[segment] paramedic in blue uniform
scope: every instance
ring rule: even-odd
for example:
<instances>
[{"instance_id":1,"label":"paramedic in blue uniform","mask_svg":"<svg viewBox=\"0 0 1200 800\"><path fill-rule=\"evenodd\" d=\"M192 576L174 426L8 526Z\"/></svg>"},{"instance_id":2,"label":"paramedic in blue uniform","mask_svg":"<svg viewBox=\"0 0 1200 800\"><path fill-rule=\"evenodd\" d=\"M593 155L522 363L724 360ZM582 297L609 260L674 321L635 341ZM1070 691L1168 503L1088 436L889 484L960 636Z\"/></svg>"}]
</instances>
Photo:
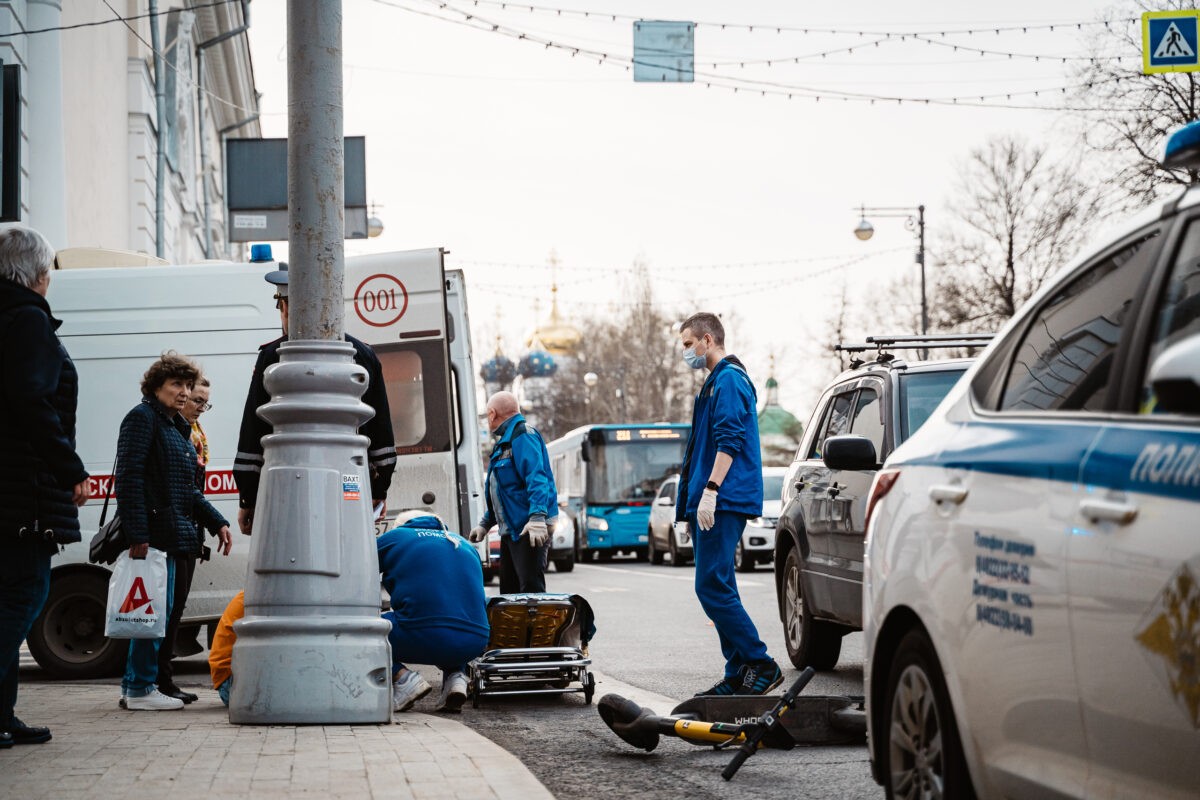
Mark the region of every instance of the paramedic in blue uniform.
<instances>
[{"instance_id":1,"label":"paramedic in blue uniform","mask_svg":"<svg viewBox=\"0 0 1200 800\"><path fill-rule=\"evenodd\" d=\"M277 270L267 273L263 278L276 288L275 300L281 313L282 337L260 347L243 413L233 472L239 495L238 525L243 534L251 535L261 470L264 463L262 438L272 432L271 426L257 415L257 409L271 400L263 381L265 369L280 361L279 346L288 340L288 270L286 262L280 262ZM354 362L368 371L368 384L362 400L375 411L374 416L361 426L359 433L369 438L368 459L371 493L374 504L384 503L396 464L396 457L391 417L381 363L369 345L348 334L344 338L355 347Z\"/></svg>"},{"instance_id":2,"label":"paramedic in blue uniform","mask_svg":"<svg viewBox=\"0 0 1200 800\"><path fill-rule=\"evenodd\" d=\"M740 599L735 579L734 554L747 520L762 514L763 485L755 390L742 362L724 350L724 328L716 315L700 311L682 322L679 333L685 362L694 369L708 368L709 374L695 400L691 430L681 473L676 511L678 521L687 523L692 533L695 567L695 589L699 602L716 629L726 662L724 678L700 695L764 694L782 683L782 671L769 654Z\"/></svg>"},{"instance_id":3,"label":"paramedic in blue uniform","mask_svg":"<svg viewBox=\"0 0 1200 800\"><path fill-rule=\"evenodd\" d=\"M484 652L488 643L489 632L480 561L476 551L457 534L447 530L439 517L423 510L409 510L397 516L398 526L377 537L377 550L383 586L390 596L391 610L382 616L393 624L389 637L393 661L393 710L405 711L433 688L419 673L407 668L406 663L425 664L439 667L444 675L437 711L459 712L467 695L466 663Z\"/></svg>"},{"instance_id":4,"label":"paramedic in blue uniform","mask_svg":"<svg viewBox=\"0 0 1200 800\"><path fill-rule=\"evenodd\" d=\"M557 494L546 448L541 436L520 414L515 396L509 392L498 392L489 399L486 410L488 427L496 439L491 455L485 484L486 512L469 536L472 542L483 542L492 524L498 525L501 545L499 573L501 594L543 592L546 586L544 573L548 554L549 530L558 513Z\"/></svg>"}]
</instances>

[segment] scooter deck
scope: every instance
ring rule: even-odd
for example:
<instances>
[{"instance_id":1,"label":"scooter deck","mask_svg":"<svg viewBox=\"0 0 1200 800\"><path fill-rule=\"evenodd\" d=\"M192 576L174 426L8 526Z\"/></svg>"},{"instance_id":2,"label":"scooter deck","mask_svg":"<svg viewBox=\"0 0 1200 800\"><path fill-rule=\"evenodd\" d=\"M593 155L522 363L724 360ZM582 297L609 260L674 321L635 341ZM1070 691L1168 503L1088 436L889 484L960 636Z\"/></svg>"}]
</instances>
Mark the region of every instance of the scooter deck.
<instances>
[{"instance_id":1,"label":"scooter deck","mask_svg":"<svg viewBox=\"0 0 1200 800\"><path fill-rule=\"evenodd\" d=\"M791 709L779 721L798 745L858 744L866 741L866 718L862 696L836 696L800 695ZM694 697L672 709L671 716L691 716L700 721L739 724L752 722L771 709L779 700L778 696L731 695Z\"/></svg>"}]
</instances>

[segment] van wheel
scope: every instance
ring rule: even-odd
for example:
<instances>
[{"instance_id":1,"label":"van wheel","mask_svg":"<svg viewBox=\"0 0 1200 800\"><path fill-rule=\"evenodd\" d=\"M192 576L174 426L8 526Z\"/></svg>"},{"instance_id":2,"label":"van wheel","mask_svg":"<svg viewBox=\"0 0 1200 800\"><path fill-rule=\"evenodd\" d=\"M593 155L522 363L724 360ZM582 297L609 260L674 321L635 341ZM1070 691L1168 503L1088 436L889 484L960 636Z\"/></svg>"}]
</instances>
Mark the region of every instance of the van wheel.
<instances>
[{"instance_id":1,"label":"van wheel","mask_svg":"<svg viewBox=\"0 0 1200 800\"><path fill-rule=\"evenodd\" d=\"M783 584L784 631L786 648L792 664L798 669L810 666L819 671L831 670L837 665L844 630L831 623L815 620L809 610L800 575L800 558L799 549L794 547L789 551L785 564Z\"/></svg>"},{"instance_id":2,"label":"van wheel","mask_svg":"<svg viewBox=\"0 0 1200 800\"><path fill-rule=\"evenodd\" d=\"M86 679L119 675L124 666L129 652L126 640L107 639L104 635L108 581L107 576L97 572L75 572L53 578L45 606L33 625L27 639L30 651L39 665L55 678L72 679Z\"/></svg>"},{"instance_id":3,"label":"van wheel","mask_svg":"<svg viewBox=\"0 0 1200 800\"><path fill-rule=\"evenodd\" d=\"M654 565L660 565L663 563L665 554L657 548L654 536L654 532L652 528L648 528L648 549L650 562Z\"/></svg>"},{"instance_id":4,"label":"van wheel","mask_svg":"<svg viewBox=\"0 0 1200 800\"><path fill-rule=\"evenodd\" d=\"M938 660L927 637L922 631L914 630L907 634L899 645L889 671L881 743L886 794L888 798L926 797L931 798L975 798L953 712Z\"/></svg>"},{"instance_id":5,"label":"van wheel","mask_svg":"<svg viewBox=\"0 0 1200 800\"><path fill-rule=\"evenodd\" d=\"M573 553L565 557L556 559L553 562L557 572L566 573L573 571L575 564L574 554Z\"/></svg>"},{"instance_id":6,"label":"van wheel","mask_svg":"<svg viewBox=\"0 0 1200 800\"><path fill-rule=\"evenodd\" d=\"M681 567L686 566L686 560L679 551L674 532L669 532L669 550L672 567Z\"/></svg>"}]
</instances>

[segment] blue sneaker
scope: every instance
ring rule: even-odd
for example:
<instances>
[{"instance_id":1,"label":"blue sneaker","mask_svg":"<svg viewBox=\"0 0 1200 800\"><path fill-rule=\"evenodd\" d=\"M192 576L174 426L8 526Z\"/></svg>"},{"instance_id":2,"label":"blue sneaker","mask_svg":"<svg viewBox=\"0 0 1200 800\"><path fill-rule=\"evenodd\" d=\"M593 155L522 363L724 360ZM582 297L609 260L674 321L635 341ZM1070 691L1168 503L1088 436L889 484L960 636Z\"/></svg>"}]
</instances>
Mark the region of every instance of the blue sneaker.
<instances>
[{"instance_id":1,"label":"blue sneaker","mask_svg":"<svg viewBox=\"0 0 1200 800\"><path fill-rule=\"evenodd\" d=\"M743 695L764 695L779 686L783 681L783 674L777 663L773 660L748 665L742 673L742 682L736 693Z\"/></svg>"},{"instance_id":2,"label":"blue sneaker","mask_svg":"<svg viewBox=\"0 0 1200 800\"><path fill-rule=\"evenodd\" d=\"M727 696L740 693L744 680L745 666L735 676L729 677L724 677L710 688L695 694L696 697L705 696Z\"/></svg>"}]
</instances>

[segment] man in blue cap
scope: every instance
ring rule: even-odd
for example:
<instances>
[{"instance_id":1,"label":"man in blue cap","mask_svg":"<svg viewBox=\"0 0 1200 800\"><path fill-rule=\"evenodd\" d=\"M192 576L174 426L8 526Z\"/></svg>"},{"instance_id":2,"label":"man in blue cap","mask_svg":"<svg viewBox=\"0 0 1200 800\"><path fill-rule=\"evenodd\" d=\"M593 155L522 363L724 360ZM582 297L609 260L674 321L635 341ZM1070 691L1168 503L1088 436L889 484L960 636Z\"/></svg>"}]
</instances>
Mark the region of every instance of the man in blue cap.
<instances>
[{"instance_id":1,"label":"man in blue cap","mask_svg":"<svg viewBox=\"0 0 1200 800\"><path fill-rule=\"evenodd\" d=\"M260 474L264 461L261 439L272 432L271 426L257 415L256 410L271 399L263 384L264 370L279 361L279 346L288 339L288 265L280 261L277 269L264 275L265 280L276 288L275 300L281 315L282 336L260 347L245 404L233 470L239 493L238 525L243 534L251 535ZM374 416L362 425L359 432L369 438L368 457L371 493L375 504L384 503L396 463L396 457L390 410L380 361L370 346L347 334L344 338L355 347L354 361L367 370L369 381L362 401L374 410Z\"/></svg>"}]
</instances>

